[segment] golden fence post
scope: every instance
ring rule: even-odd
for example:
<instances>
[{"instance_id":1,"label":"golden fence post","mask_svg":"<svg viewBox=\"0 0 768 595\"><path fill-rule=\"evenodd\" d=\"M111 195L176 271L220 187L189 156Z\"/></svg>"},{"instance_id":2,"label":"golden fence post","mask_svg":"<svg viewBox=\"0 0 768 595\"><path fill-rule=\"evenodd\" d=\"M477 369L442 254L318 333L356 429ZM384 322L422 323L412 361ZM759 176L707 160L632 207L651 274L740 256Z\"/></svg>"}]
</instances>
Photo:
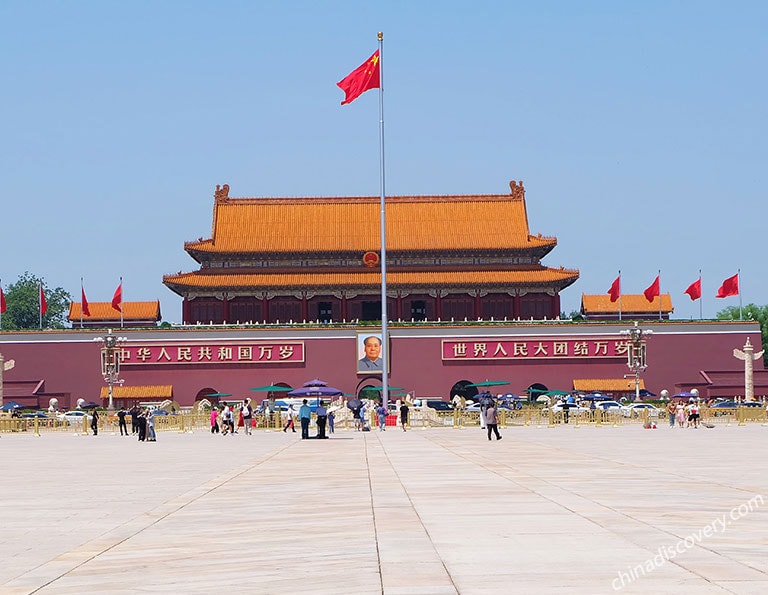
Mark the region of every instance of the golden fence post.
<instances>
[{"instance_id":1,"label":"golden fence post","mask_svg":"<svg viewBox=\"0 0 768 595\"><path fill-rule=\"evenodd\" d=\"M737 404L736 415L737 413L738 425L740 426L744 426L745 424L745 417L744 412L745 414L744 408L738 405Z\"/></svg>"},{"instance_id":2,"label":"golden fence post","mask_svg":"<svg viewBox=\"0 0 768 595\"><path fill-rule=\"evenodd\" d=\"M554 427L554 413L551 405L548 410L549 424L547 426L551 428Z\"/></svg>"}]
</instances>

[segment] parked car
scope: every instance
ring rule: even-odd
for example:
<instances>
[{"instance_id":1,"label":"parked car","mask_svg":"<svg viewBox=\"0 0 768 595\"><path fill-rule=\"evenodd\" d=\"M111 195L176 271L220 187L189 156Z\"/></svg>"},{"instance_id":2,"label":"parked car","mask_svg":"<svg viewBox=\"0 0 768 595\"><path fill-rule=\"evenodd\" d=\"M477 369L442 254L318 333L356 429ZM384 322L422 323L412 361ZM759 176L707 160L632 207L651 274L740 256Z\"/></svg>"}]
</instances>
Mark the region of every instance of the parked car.
<instances>
[{"instance_id":1,"label":"parked car","mask_svg":"<svg viewBox=\"0 0 768 595\"><path fill-rule=\"evenodd\" d=\"M427 399L429 400L422 401L422 405L442 412L449 411L453 411L453 407L449 402L437 399Z\"/></svg>"},{"instance_id":2,"label":"parked car","mask_svg":"<svg viewBox=\"0 0 768 595\"><path fill-rule=\"evenodd\" d=\"M36 412L28 412L21 414L21 417L25 419L32 419L36 418L41 419L48 419L47 413L43 411L38 411Z\"/></svg>"},{"instance_id":3,"label":"parked car","mask_svg":"<svg viewBox=\"0 0 768 595\"><path fill-rule=\"evenodd\" d=\"M557 413L561 412L568 408L568 414L574 414L589 411L589 408L581 406L577 403L565 402L557 402L552 407L552 412ZM549 407L542 408L542 412L546 414L549 412Z\"/></svg>"},{"instance_id":4,"label":"parked car","mask_svg":"<svg viewBox=\"0 0 768 595\"><path fill-rule=\"evenodd\" d=\"M68 422L71 425L82 425L84 417L89 423L92 419L92 415L86 413L86 412L76 410L63 413L57 414L57 419Z\"/></svg>"},{"instance_id":5,"label":"parked car","mask_svg":"<svg viewBox=\"0 0 768 595\"><path fill-rule=\"evenodd\" d=\"M648 417L658 417L660 409L649 403L633 403L628 405L621 407L621 411L624 417L634 417L636 418L643 414L644 409L648 412Z\"/></svg>"},{"instance_id":6,"label":"parked car","mask_svg":"<svg viewBox=\"0 0 768 595\"><path fill-rule=\"evenodd\" d=\"M613 412L621 412L623 406L619 403L615 401L601 401L596 403L596 409L599 410Z\"/></svg>"},{"instance_id":7,"label":"parked car","mask_svg":"<svg viewBox=\"0 0 768 595\"><path fill-rule=\"evenodd\" d=\"M716 409L724 408L736 408L740 406L747 407L753 407L757 408L762 407L762 403L753 401L747 402L737 403L734 401L722 401L712 405L710 408L718 408Z\"/></svg>"}]
</instances>

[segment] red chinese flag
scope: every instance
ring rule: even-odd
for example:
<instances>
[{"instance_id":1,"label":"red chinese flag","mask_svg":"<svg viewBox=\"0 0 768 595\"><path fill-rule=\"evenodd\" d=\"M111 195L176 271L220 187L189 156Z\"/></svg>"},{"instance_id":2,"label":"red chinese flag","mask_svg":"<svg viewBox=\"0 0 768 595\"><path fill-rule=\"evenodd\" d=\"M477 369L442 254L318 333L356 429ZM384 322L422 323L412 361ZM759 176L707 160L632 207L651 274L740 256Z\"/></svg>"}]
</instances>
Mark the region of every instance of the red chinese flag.
<instances>
[{"instance_id":1,"label":"red chinese flag","mask_svg":"<svg viewBox=\"0 0 768 595\"><path fill-rule=\"evenodd\" d=\"M619 298L621 294L620 289L620 276L615 279L607 293L609 294L611 302L616 302Z\"/></svg>"},{"instance_id":2,"label":"red chinese flag","mask_svg":"<svg viewBox=\"0 0 768 595\"><path fill-rule=\"evenodd\" d=\"M85 295L84 288L81 287L81 311L84 316L90 316L91 314L89 309L89 305Z\"/></svg>"},{"instance_id":3,"label":"red chinese flag","mask_svg":"<svg viewBox=\"0 0 768 595\"><path fill-rule=\"evenodd\" d=\"M644 292L645 297L649 302L653 302L654 298L660 296L660 278L661 277L657 276L654 281Z\"/></svg>"},{"instance_id":4,"label":"red chinese flag","mask_svg":"<svg viewBox=\"0 0 768 595\"><path fill-rule=\"evenodd\" d=\"M336 84L345 92L345 98L340 105L349 104L363 93L368 90L380 87L380 73L379 50L376 50L370 58L340 81Z\"/></svg>"},{"instance_id":5,"label":"red chinese flag","mask_svg":"<svg viewBox=\"0 0 768 595\"><path fill-rule=\"evenodd\" d=\"M0 314L6 312L6 302L4 294L2 289L0 286Z\"/></svg>"},{"instance_id":6,"label":"red chinese flag","mask_svg":"<svg viewBox=\"0 0 768 595\"><path fill-rule=\"evenodd\" d=\"M40 300L40 308L41 316L45 316L45 315L47 311L47 303L44 291L42 286L41 284L39 288Z\"/></svg>"},{"instance_id":7,"label":"red chinese flag","mask_svg":"<svg viewBox=\"0 0 768 595\"><path fill-rule=\"evenodd\" d=\"M112 308L122 313L121 307L122 301L122 283L120 283L115 292L111 304Z\"/></svg>"},{"instance_id":8,"label":"red chinese flag","mask_svg":"<svg viewBox=\"0 0 768 595\"><path fill-rule=\"evenodd\" d=\"M686 289L684 293L688 294L693 302L701 297L701 277L694 282Z\"/></svg>"},{"instance_id":9,"label":"red chinese flag","mask_svg":"<svg viewBox=\"0 0 768 595\"><path fill-rule=\"evenodd\" d=\"M724 280L717 293L716 298L723 298L740 294L739 293L739 277L738 272L737 274Z\"/></svg>"}]
</instances>

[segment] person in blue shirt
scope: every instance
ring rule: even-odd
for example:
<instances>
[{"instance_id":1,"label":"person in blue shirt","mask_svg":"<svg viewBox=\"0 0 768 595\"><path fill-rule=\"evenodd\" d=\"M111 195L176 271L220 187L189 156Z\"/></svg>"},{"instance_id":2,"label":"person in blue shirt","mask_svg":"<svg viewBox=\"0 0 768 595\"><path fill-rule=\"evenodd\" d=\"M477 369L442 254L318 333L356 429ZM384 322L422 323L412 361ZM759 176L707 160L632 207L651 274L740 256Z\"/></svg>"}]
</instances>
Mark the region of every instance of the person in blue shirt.
<instances>
[{"instance_id":1,"label":"person in blue shirt","mask_svg":"<svg viewBox=\"0 0 768 595\"><path fill-rule=\"evenodd\" d=\"M301 438L305 439L309 438L309 426L311 415L311 410L307 403L307 399L304 399L302 405L299 410L299 417L301 425L302 434Z\"/></svg>"}]
</instances>

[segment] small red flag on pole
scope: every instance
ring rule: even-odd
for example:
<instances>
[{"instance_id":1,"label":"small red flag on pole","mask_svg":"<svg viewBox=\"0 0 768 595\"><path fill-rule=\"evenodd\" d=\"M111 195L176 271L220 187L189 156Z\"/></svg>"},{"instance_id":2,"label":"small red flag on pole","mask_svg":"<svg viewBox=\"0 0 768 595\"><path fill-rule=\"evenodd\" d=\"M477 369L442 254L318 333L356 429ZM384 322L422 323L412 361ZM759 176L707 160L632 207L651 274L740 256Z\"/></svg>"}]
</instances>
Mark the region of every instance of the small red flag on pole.
<instances>
[{"instance_id":1,"label":"small red flag on pole","mask_svg":"<svg viewBox=\"0 0 768 595\"><path fill-rule=\"evenodd\" d=\"M45 315L47 311L47 303L45 295L42 284L41 283L39 287L40 303L40 307L41 317Z\"/></svg>"},{"instance_id":2,"label":"small red flag on pole","mask_svg":"<svg viewBox=\"0 0 768 595\"><path fill-rule=\"evenodd\" d=\"M0 314L5 313L6 311L6 302L2 287L0 287Z\"/></svg>"},{"instance_id":3,"label":"small red flag on pole","mask_svg":"<svg viewBox=\"0 0 768 595\"><path fill-rule=\"evenodd\" d=\"M380 88L380 55L379 50L376 50L371 57L336 84L345 92L345 98L340 105L349 104L366 91L375 88Z\"/></svg>"},{"instance_id":4,"label":"small red flag on pole","mask_svg":"<svg viewBox=\"0 0 768 595\"><path fill-rule=\"evenodd\" d=\"M81 280L81 311L84 316L90 316L90 311L89 306L83 286Z\"/></svg>"},{"instance_id":5,"label":"small red flag on pole","mask_svg":"<svg viewBox=\"0 0 768 595\"><path fill-rule=\"evenodd\" d=\"M644 292L645 297L648 302L653 302L654 298L660 296L660 276L657 276L654 281Z\"/></svg>"},{"instance_id":6,"label":"small red flag on pole","mask_svg":"<svg viewBox=\"0 0 768 595\"><path fill-rule=\"evenodd\" d=\"M611 286L607 293L609 294L611 302L616 302L619 298L621 294L620 285L620 274L614 281Z\"/></svg>"},{"instance_id":7,"label":"small red flag on pole","mask_svg":"<svg viewBox=\"0 0 768 595\"><path fill-rule=\"evenodd\" d=\"M684 292L684 293L688 294L691 300L694 301L701 298L701 278L699 278L690 285Z\"/></svg>"},{"instance_id":8,"label":"small red flag on pole","mask_svg":"<svg viewBox=\"0 0 768 595\"><path fill-rule=\"evenodd\" d=\"M122 306L122 280L116 290L113 296L111 303L112 308L122 313L121 304Z\"/></svg>"},{"instance_id":9,"label":"small red flag on pole","mask_svg":"<svg viewBox=\"0 0 768 595\"><path fill-rule=\"evenodd\" d=\"M732 296L739 295L739 274L737 274L724 280L717 293L716 298L723 298Z\"/></svg>"}]
</instances>

